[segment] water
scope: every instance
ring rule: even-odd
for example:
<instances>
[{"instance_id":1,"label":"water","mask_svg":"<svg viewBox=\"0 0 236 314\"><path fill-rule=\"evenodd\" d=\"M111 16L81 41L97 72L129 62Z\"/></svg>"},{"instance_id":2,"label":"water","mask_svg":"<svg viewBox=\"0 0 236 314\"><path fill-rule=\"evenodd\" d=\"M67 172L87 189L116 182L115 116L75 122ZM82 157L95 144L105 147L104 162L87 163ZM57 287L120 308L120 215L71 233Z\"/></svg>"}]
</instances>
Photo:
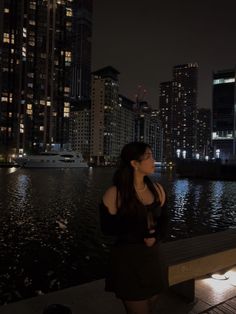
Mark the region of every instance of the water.
<instances>
[{"instance_id":1,"label":"water","mask_svg":"<svg viewBox=\"0 0 236 314\"><path fill-rule=\"evenodd\" d=\"M0 300L1 304L10 302L57 290L104 277L110 241L101 234L99 226L98 204L105 189L110 185L112 175L114 170L110 168L80 169L1 169L0 170L0 270ZM208 181L178 179L172 172L161 174L156 172L153 176L153 181L159 180L165 187L168 195L169 212L171 220L169 239L182 238L232 228L236 226L235 212L236 208L236 182Z\"/></svg>"}]
</instances>

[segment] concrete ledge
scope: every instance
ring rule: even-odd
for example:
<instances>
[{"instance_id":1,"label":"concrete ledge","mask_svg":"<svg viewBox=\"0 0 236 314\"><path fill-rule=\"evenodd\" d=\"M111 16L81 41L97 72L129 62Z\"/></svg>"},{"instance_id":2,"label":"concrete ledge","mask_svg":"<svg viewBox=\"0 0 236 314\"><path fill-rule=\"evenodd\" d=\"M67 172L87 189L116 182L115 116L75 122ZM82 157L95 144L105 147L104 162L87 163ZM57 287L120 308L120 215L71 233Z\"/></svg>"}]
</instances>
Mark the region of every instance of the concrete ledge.
<instances>
[{"instance_id":1,"label":"concrete ledge","mask_svg":"<svg viewBox=\"0 0 236 314\"><path fill-rule=\"evenodd\" d=\"M54 303L60 303L69 306L72 310L73 314L75 313L88 314L125 314L125 312L122 304L112 293L108 293L104 291L104 280L98 280L96 281L81 285L62 290L44 295L35 297L0 307L0 314L15 314L19 313L26 314L42 314L44 308L48 305Z\"/></svg>"},{"instance_id":2,"label":"concrete ledge","mask_svg":"<svg viewBox=\"0 0 236 314\"><path fill-rule=\"evenodd\" d=\"M122 302L116 298L113 294L104 291L104 279L95 281L77 286L36 297L13 303L0 307L0 314L42 314L45 307L50 304L57 303L63 304L70 307L73 314L125 314ZM154 314L192 314L207 313L208 309L236 296L236 287L232 285L228 281L224 282L223 281L215 282L213 286L209 286L209 278L195 280L196 296L194 302L188 303L171 292L159 295L157 305ZM234 269L236 273L236 266Z\"/></svg>"}]
</instances>

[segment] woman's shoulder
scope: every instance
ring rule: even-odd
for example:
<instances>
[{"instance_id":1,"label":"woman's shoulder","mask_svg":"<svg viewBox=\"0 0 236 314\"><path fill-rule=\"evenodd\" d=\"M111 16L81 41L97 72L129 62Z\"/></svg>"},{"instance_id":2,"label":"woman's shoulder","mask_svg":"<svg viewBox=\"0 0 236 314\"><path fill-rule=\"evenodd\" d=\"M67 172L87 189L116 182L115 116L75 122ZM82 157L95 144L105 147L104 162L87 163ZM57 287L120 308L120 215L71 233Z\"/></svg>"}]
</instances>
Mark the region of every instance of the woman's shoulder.
<instances>
[{"instance_id":1,"label":"woman's shoulder","mask_svg":"<svg viewBox=\"0 0 236 314\"><path fill-rule=\"evenodd\" d=\"M156 182L154 183L153 183L159 196L161 208L165 203L166 201L166 193L163 187L160 183Z\"/></svg>"},{"instance_id":2,"label":"woman's shoulder","mask_svg":"<svg viewBox=\"0 0 236 314\"><path fill-rule=\"evenodd\" d=\"M110 186L105 192L103 196L102 200L104 204L107 208L110 214L116 214L117 212L117 187L115 186Z\"/></svg>"}]
</instances>

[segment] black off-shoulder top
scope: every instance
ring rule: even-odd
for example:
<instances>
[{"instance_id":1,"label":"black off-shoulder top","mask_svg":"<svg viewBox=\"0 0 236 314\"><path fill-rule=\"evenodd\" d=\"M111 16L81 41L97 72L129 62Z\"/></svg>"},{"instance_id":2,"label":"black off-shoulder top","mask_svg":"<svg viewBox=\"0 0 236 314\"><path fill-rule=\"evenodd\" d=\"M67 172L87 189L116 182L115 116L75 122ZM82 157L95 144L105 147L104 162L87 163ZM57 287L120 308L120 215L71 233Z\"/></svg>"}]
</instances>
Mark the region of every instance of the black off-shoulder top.
<instances>
[{"instance_id":1,"label":"black off-shoulder top","mask_svg":"<svg viewBox=\"0 0 236 314\"><path fill-rule=\"evenodd\" d=\"M144 238L149 238L154 237L158 240L164 241L167 235L167 226L168 222L167 207L167 201L161 207L159 201L154 201L153 203L146 205L142 205L145 207L144 210L147 214L146 216L141 217L122 215L118 212L117 214L110 214L105 204L101 202L99 207L100 215L100 219L101 229L104 234L117 237L117 243L143 243ZM152 215L153 224L151 229L155 231L151 233L150 232L147 221L147 215Z\"/></svg>"}]
</instances>

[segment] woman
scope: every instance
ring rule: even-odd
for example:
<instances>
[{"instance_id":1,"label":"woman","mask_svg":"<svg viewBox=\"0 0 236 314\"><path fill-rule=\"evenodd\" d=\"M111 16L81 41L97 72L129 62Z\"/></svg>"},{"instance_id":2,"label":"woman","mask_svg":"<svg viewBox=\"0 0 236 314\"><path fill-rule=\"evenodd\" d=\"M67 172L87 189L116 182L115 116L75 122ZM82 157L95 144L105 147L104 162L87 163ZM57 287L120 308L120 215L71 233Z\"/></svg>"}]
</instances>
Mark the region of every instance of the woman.
<instances>
[{"instance_id":1,"label":"woman","mask_svg":"<svg viewBox=\"0 0 236 314\"><path fill-rule=\"evenodd\" d=\"M165 231L166 197L163 187L159 184L152 183L148 176L154 172L154 160L151 148L148 144L141 142L133 142L124 146L121 152L120 160L120 164L114 175L113 180L114 185L107 189L103 197L100 207L100 214L102 231L106 234L111 235L116 235L117 239L115 244L111 251L110 266L106 280L106 290L115 292L116 296L122 300L128 314L150 314L158 294L164 289L164 281L160 258L159 244L164 235Z\"/></svg>"}]
</instances>

